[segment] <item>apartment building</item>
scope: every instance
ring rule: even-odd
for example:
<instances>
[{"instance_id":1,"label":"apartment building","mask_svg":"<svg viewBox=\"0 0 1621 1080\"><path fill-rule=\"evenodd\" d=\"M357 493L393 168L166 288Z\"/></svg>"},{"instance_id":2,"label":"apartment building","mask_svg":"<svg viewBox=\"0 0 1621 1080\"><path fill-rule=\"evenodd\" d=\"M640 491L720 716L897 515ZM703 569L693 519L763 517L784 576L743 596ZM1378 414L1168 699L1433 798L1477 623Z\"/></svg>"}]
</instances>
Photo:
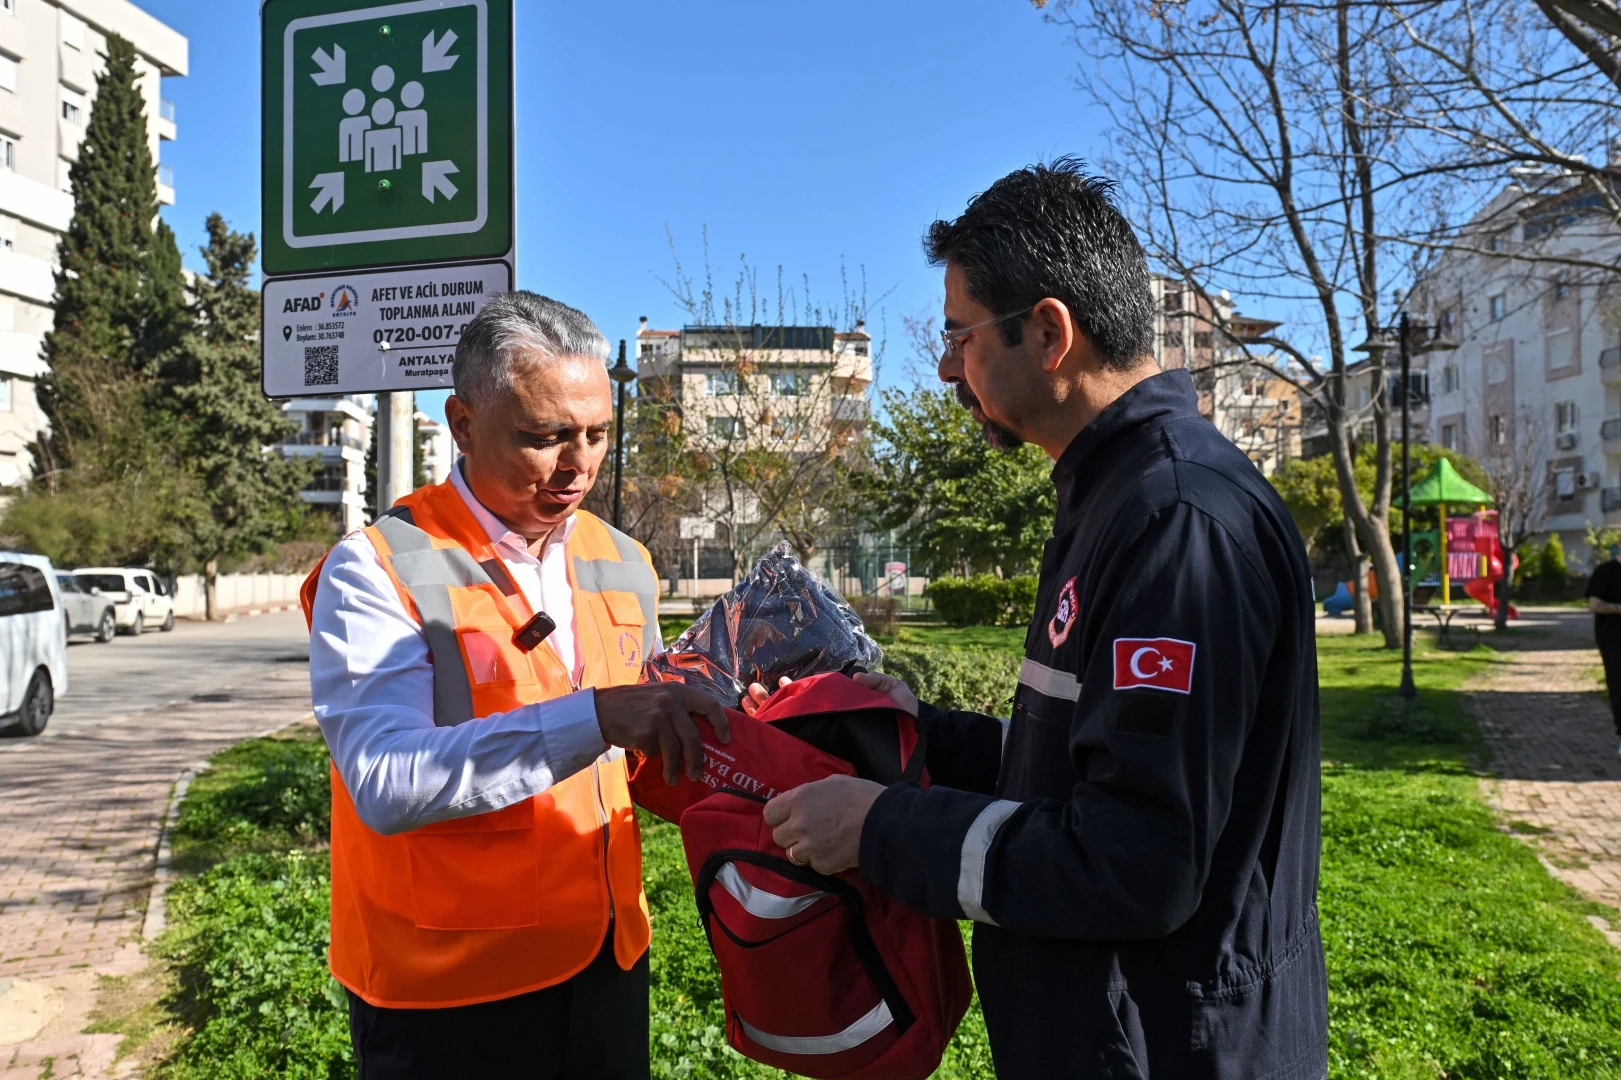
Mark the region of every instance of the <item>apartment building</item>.
<instances>
[{"instance_id":1,"label":"apartment building","mask_svg":"<svg viewBox=\"0 0 1621 1080\"><path fill-rule=\"evenodd\" d=\"M1563 256L1611 266L1621 259L1621 232L1596 195L1559 176L1516 169L1514 181L1477 215L1463 233L1468 250L1449 250L1413 295L1411 306L1460 347L1414 357L1415 367L1425 367L1431 400L1428 437L1443 446L1481 458L1504 454L1539 463L1546 531L1558 532L1575 564L1590 560L1584 533L1589 524L1621 525L1621 296L1602 272L1536 260Z\"/></svg>"},{"instance_id":2,"label":"apartment building","mask_svg":"<svg viewBox=\"0 0 1621 1080\"><path fill-rule=\"evenodd\" d=\"M428 483L437 484L445 481L455 460L457 451L450 431L447 425L436 422L421 411L416 411L415 416L417 436L421 448L423 468Z\"/></svg>"},{"instance_id":3,"label":"apartment building","mask_svg":"<svg viewBox=\"0 0 1621 1080\"><path fill-rule=\"evenodd\" d=\"M1214 301L1185 288L1179 280L1156 274L1150 276L1155 302L1154 358L1160 369L1189 368L1199 397L1199 411L1247 454L1265 474L1271 475L1286 459L1301 456L1302 409L1297 387L1277 374L1278 361L1266 354L1255 356L1255 362L1245 364L1243 350L1215 327L1223 325L1240 340L1254 340L1276 329L1278 322L1244 316L1235 310L1230 294L1224 290Z\"/></svg>"},{"instance_id":4,"label":"apartment building","mask_svg":"<svg viewBox=\"0 0 1621 1080\"><path fill-rule=\"evenodd\" d=\"M94 99L96 75L104 69L106 34L116 33L132 41L138 53L139 85L146 102L149 142L154 161L161 161L161 145L177 136L174 106L162 96L162 78L186 75L189 45L186 38L126 0L0 0L0 487L20 481L32 465L27 447L45 425L35 397L35 383L45 369L39 355L43 336L52 324L53 272L57 239L72 217L69 170L76 159ZM174 180L167 166L159 164L158 198L164 205L174 203Z\"/></svg>"},{"instance_id":5,"label":"apartment building","mask_svg":"<svg viewBox=\"0 0 1621 1080\"><path fill-rule=\"evenodd\" d=\"M283 457L316 457L321 466L301 495L302 500L328 514L336 531L347 533L366 526L371 516L365 477L365 462L373 432L374 394L355 394L330 397L289 399L281 404L284 415L300 427L276 449Z\"/></svg>"},{"instance_id":6,"label":"apartment building","mask_svg":"<svg viewBox=\"0 0 1621 1080\"><path fill-rule=\"evenodd\" d=\"M689 326L679 330L650 329L644 316L637 334L638 393L678 406L683 430L690 446L726 446L793 453L826 447L828 437L855 437L870 418L867 392L873 379L870 335L860 321L851 332L837 332L826 326Z\"/></svg>"}]
</instances>

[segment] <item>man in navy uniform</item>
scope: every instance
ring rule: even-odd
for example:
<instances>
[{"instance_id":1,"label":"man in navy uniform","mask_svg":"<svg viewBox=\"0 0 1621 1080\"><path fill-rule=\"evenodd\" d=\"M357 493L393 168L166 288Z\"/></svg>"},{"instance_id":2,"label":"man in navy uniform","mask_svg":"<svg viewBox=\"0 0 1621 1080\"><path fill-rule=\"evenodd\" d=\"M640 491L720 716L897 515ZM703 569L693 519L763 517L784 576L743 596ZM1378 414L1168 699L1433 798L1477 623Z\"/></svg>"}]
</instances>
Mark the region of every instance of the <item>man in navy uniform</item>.
<instances>
[{"instance_id":1,"label":"man in navy uniform","mask_svg":"<svg viewBox=\"0 0 1621 1080\"><path fill-rule=\"evenodd\" d=\"M1249 460L1205 420L1188 370L1159 371L1150 355L1155 310L1143 251L1104 182L1066 160L1014 172L974 199L958 220L935 222L926 238L930 260L945 267L945 347L938 371L1000 448L1033 441L1053 457L1058 505L1010 720L931 708L889 676L861 676L918 716L927 734L931 789L838 776L779 795L765 811L790 859L830 873L853 867L904 903L940 917L974 919L974 970L998 1074L1002 1079L1070 1077L1316 1080L1326 1075L1326 978L1316 910L1320 842L1319 719L1310 579L1302 543L1281 501Z\"/></svg>"}]
</instances>

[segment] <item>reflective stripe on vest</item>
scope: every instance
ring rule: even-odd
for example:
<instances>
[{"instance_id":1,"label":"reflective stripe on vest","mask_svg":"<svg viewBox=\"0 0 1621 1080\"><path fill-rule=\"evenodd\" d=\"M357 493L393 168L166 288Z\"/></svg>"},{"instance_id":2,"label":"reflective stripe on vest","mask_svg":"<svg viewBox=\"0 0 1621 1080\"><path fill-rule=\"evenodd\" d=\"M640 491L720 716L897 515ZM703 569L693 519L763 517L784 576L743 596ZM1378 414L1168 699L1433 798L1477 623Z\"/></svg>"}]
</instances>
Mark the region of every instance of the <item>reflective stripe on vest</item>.
<instances>
[{"instance_id":1,"label":"reflective stripe on vest","mask_svg":"<svg viewBox=\"0 0 1621 1080\"><path fill-rule=\"evenodd\" d=\"M434 665L434 717L436 726L455 726L475 718L471 681L458 644L449 588L494 584L488 572L463 548L435 548L431 537L415 525L408 507L396 507L383 515L373 524L390 546L389 566L409 594L418 611Z\"/></svg>"},{"instance_id":2,"label":"reflective stripe on vest","mask_svg":"<svg viewBox=\"0 0 1621 1080\"><path fill-rule=\"evenodd\" d=\"M619 554L619 560L588 560L576 557L574 563L576 588L589 592L622 591L636 594L645 619L644 629L656 626L656 603L658 591L658 581L651 567L644 562L635 541L611 525L603 523Z\"/></svg>"}]
</instances>

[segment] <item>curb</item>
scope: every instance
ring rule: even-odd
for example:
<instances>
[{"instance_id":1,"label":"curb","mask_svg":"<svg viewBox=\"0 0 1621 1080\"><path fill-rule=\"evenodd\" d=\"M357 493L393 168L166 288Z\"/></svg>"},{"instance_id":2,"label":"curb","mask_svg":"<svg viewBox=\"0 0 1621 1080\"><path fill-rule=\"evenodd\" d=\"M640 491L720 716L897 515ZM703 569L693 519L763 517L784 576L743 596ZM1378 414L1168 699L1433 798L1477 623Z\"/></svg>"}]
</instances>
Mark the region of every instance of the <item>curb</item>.
<instances>
[{"instance_id":1,"label":"curb","mask_svg":"<svg viewBox=\"0 0 1621 1080\"><path fill-rule=\"evenodd\" d=\"M143 942L152 942L166 930L166 894L173 877L172 835L178 818L179 811L193 779L209 764L206 760L192 764L176 781L168 806L160 835L153 878L141 933ZM313 717L312 712L299 719L248 735L218 752L252 739L267 737Z\"/></svg>"}]
</instances>

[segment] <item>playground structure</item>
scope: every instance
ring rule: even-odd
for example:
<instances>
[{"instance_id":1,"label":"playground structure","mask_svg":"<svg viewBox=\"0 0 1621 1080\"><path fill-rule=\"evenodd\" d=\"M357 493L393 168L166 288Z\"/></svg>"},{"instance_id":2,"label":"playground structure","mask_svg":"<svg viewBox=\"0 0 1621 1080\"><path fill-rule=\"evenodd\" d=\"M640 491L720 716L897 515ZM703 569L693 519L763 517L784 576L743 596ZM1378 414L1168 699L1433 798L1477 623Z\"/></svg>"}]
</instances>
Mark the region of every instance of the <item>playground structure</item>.
<instances>
[{"instance_id":1,"label":"playground structure","mask_svg":"<svg viewBox=\"0 0 1621 1080\"><path fill-rule=\"evenodd\" d=\"M1460 475L1449 460L1443 457L1409 492L1410 505L1415 508L1429 506L1436 508L1438 528L1411 532L1412 565L1408 570L1415 610L1450 614L1453 609L1452 586L1457 582L1470 599L1482 605L1493 618L1497 611L1496 587L1505 574L1505 562L1498 533L1496 512L1485 508L1492 506L1492 498ZM1333 595L1324 601L1324 611L1330 614L1342 614L1352 606L1352 583L1342 582ZM1448 516L1448 507L1469 507L1475 512L1461 516ZM1377 586L1370 572L1367 584L1370 597L1377 598ZM1513 573L1515 559L1511 556L1506 572ZM1518 611L1510 605L1509 616L1517 619Z\"/></svg>"}]
</instances>

